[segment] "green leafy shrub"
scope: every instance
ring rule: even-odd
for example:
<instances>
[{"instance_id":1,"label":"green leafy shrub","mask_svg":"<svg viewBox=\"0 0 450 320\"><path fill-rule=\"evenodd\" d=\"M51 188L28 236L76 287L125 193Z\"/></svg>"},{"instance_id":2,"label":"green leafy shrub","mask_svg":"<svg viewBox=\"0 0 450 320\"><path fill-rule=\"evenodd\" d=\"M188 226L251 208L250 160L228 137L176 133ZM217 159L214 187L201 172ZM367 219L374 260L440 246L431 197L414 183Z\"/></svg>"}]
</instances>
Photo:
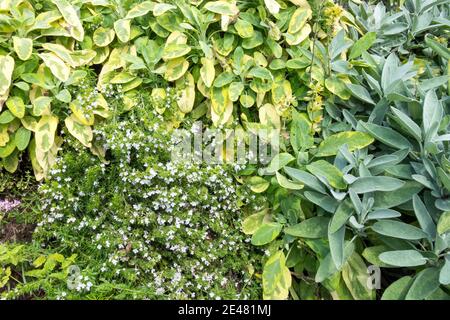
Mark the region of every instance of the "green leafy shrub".
<instances>
[{"instance_id":1,"label":"green leafy shrub","mask_svg":"<svg viewBox=\"0 0 450 320\"><path fill-rule=\"evenodd\" d=\"M236 1L143 1L83 0L70 2L65 0L37 1L9 0L0 2L0 166L10 172L16 171L22 151L27 150L37 179L48 178L41 190L45 200L34 241L46 246L43 254L52 268L45 268L44 257L35 263L40 279L8 289L7 298L43 291L45 297L92 298L252 298L261 296L267 299L448 299L450 295L449 216L450 209L449 92L449 3L444 0L389 1L389 7L379 1L278 0ZM213 127L242 128L252 133L261 128L276 129L281 138L281 151L268 166L231 167L169 162L172 129L180 126L188 129L195 119ZM74 253L78 254L76 262L82 270L77 287L69 293L63 280L70 275L64 261ZM382 286L378 292L367 285L374 267L381 267ZM9 285L17 264L9 262L2 268L0 281ZM248 242L265 250L261 259L257 256ZM263 284L249 280L255 269ZM62 141L70 142L57 158ZM28 271L34 258L22 261ZM248 193L247 187L259 194L257 198ZM59 281L49 281L55 271ZM234 244L231 251L223 242ZM258 263L264 266L260 275ZM8 177L2 185L10 185Z\"/></svg>"},{"instance_id":2,"label":"green leafy shrub","mask_svg":"<svg viewBox=\"0 0 450 320\"><path fill-rule=\"evenodd\" d=\"M30 168L30 171L20 172L14 175L4 171L0 171L0 194L3 196L17 196L25 194L23 193L31 192L36 187L36 181Z\"/></svg>"},{"instance_id":3,"label":"green leafy shrub","mask_svg":"<svg viewBox=\"0 0 450 320\"><path fill-rule=\"evenodd\" d=\"M37 298L41 298L44 292L58 292L58 287L66 285L70 267L76 259L76 254L66 258L58 253L49 253L40 248L21 244L4 244L0 243L0 296L3 298L19 298L24 299ZM64 298L64 293L59 296L55 298Z\"/></svg>"},{"instance_id":4,"label":"green leafy shrub","mask_svg":"<svg viewBox=\"0 0 450 320\"><path fill-rule=\"evenodd\" d=\"M27 149L38 181L43 179L52 167L58 148L62 143L58 128L65 128L85 146L91 148L94 140L92 129L96 124L113 117L117 112L115 102L120 101L122 110L127 110L137 103L138 91L153 89L155 98L165 98L161 90L169 86L180 93L177 102L178 123L187 115L197 118L204 116L216 126L241 124L245 127L256 121L261 126L274 127L265 119L289 116L289 110L298 104L297 99L313 99L308 113L319 131L321 118L320 96L315 87L307 94L310 79L306 71L311 65L307 49L310 45L310 35L314 33L326 40L339 27L354 23L351 19L341 22L340 17L349 14L329 0L320 6L313 0L311 6L306 0L286 1L172 1L165 3L146 1L115 1L111 0L70 2L66 0L39 1L7 0L0 7L1 20L0 27L0 155L2 166L12 173L16 170L21 152ZM91 93L82 99L78 99L79 92L85 93L85 78L95 77L95 84L88 81ZM117 88L116 101L107 98L110 86ZM320 18L322 6L327 12L327 19ZM263 112L256 110L264 105Z\"/></svg>"},{"instance_id":5,"label":"green leafy shrub","mask_svg":"<svg viewBox=\"0 0 450 320\"><path fill-rule=\"evenodd\" d=\"M350 5L359 23L368 33L355 41L351 39L356 32L340 30L326 48L318 44L311 77L335 95L326 99L321 136L314 135L313 124L305 113L293 112L290 127L290 139L285 141L283 152L274 158L269 166L258 171L266 180L271 212L256 213L243 221L244 231L252 236L252 244L267 245L272 255L265 262L263 277L264 296L270 298L286 298L290 293L293 298L312 299L319 297L339 299L376 299L376 291L366 284L371 280L369 266L380 267L384 282L390 284L378 292L378 298L389 299L448 299L450 274L448 214L449 210L449 155L448 50L442 41L432 35L449 35L444 26L448 22L439 12L448 12L449 6L439 1L420 2L407 1L401 11L386 13L383 5ZM402 272L387 276L386 268L402 268ZM397 36L392 30L405 33ZM397 22L394 17L401 19L406 23ZM400 56L391 52L398 49Z\"/></svg>"},{"instance_id":6,"label":"green leafy shrub","mask_svg":"<svg viewBox=\"0 0 450 320\"><path fill-rule=\"evenodd\" d=\"M45 244L48 250L64 248L63 254L78 254L77 263L93 287L70 291L62 287L68 298L190 298L255 298L259 296L259 289L251 279L254 268L259 266L248 238L239 231L244 207L254 211L254 197L245 186L240 186L234 181L232 168L225 166L212 166L187 162L170 162L171 138L160 115L147 104L141 104L133 109L128 116L113 123L99 127L95 130L106 150L103 162L75 142L75 148L65 152L51 172L51 179L40 188L42 199L42 214L35 232L35 240ZM52 290L50 298L56 291Z\"/></svg>"}]
</instances>

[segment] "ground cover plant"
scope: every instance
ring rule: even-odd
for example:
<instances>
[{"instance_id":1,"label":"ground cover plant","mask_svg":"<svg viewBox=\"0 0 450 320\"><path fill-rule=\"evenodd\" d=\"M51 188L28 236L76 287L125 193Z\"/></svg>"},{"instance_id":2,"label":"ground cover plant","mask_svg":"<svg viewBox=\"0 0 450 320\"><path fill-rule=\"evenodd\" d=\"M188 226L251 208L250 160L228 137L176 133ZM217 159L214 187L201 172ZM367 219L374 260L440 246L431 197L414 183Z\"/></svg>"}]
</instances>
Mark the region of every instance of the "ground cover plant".
<instances>
[{"instance_id":1,"label":"ground cover plant","mask_svg":"<svg viewBox=\"0 0 450 320\"><path fill-rule=\"evenodd\" d=\"M367 1L295 0L215 1L3 0L0 4L0 290L1 298L60 299L358 299L450 299L450 99L449 2L444 0ZM178 128L194 132L198 121L205 129L240 130L265 139L263 128L278 138L279 153L268 163L235 163L227 150L221 150L222 164L176 160L172 156Z\"/></svg>"}]
</instances>

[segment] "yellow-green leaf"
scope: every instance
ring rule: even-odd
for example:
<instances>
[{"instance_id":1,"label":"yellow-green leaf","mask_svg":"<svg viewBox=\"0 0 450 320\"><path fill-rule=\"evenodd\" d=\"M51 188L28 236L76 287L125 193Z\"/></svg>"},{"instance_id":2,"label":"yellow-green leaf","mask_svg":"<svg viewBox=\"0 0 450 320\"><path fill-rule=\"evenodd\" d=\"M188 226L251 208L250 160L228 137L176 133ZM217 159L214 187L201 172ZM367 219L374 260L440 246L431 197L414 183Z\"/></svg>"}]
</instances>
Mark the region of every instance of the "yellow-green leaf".
<instances>
[{"instance_id":1,"label":"yellow-green leaf","mask_svg":"<svg viewBox=\"0 0 450 320\"><path fill-rule=\"evenodd\" d=\"M263 298L266 300L280 300L287 299L289 295L289 289L291 286L292 278L289 270L286 266L286 259L283 251L278 251L270 257L267 261L264 266L262 277L263 281Z\"/></svg>"},{"instance_id":2,"label":"yellow-green leaf","mask_svg":"<svg viewBox=\"0 0 450 320\"><path fill-rule=\"evenodd\" d=\"M253 26L252 24L246 21L241 19L237 19L236 23L234 25L235 28L241 38L249 38L253 36L254 35L254 31Z\"/></svg>"},{"instance_id":3,"label":"yellow-green leaf","mask_svg":"<svg viewBox=\"0 0 450 320\"><path fill-rule=\"evenodd\" d=\"M438 233L442 235L443 234L449 231L450 231L450 213L448 210L447 212L443 212L440 217L438 222L437 229Z\"/></svg>"},{"instance_id":4,"label":"yellow-green leaf","mask_svg":"<svg viewBox=\"0 0 450 320\"><path fill-rule=\"evenodd\" d=\"M16 117L8 110L4 110L0 115L0 124L6 124L12 122Z\"/></svg>"},{"instance_id":5,"label":"yellow-green leaf","mask_svg":"<svg viewBox=\"0 0 450 320\"><path fill-rule=\"evenodd\" d=\"M235 15L239 13L239 10L235 4L233 3L228 2L224 1L209 1L205 4L204 8L209 11L223 15L231 15L231 16Z\"/></svg>"},{"instance_id":6,"label":"yellow-green leaf","mask_svg":"<svg viewBox=\"0 0 450 320\"><path fill-rule=\"evenodd\" d=\"M344 100L346 100L350 99L351 95L351 93L347 88L343 79L339 78L335 76L331 76L325 80L325 85L328 90L332 93L336 95L340 98Z\"/></svg>"},{"instance_id":7,"label":"yellow-green leaf","mask_svg":"<svg viewBox=\"0 0 450 320\"><path fill-rule=\"evenodd\" d=\"M269 222L267 223L263 223L256 231L253 235L251 241L252 244L258 246L264 245L269 243L275 239L280 233L282 229L282 225L279 223L273 222Z\"/></svg>"},{"instance_id":8,"label":"yellow-green leaf","mask_svg":"<svg viewBox=\"0 0 450 320\"><path fill-rule=\"evenodd\" d=\"M215 112L220 115L224 112L229 101L228 91L228 87L220 87L222 88L213 87L210 92L211 98L212 110L213 108Z\"/></svg>"},{"instance_id":9,"label":"yellow-green leaf","mask_svg":"<svg viewBox=\"0 0 450 320\"><path fill-rule=\"evenodd\" d=\"M342 277L348 289L355 300L371 300L375 299L376 290L371 288L367 285L370 275L367 271L368 270L362 258L355 252L349 258L347 263L343 265L342 272Z\"/></svg>"},{"instance_id":10,"label":"yellow-green leaf","mask_svg":"<svg viewBox=\"0 0 450 320\"><path fill-rule=\"evenodd\" d=\"M0 147L0 158L5 158L14 152L14 151L16 147L15 142L14 140L10 140L4 147Z\"/></svg>"},{"instance_id":11,"label":"yellow-green leaf","mask_svg":"<svg viewBox=\"0 0 450 320\"><path fill-rule=\"evenodd\" d=\"M51 11L46 11L38 14L35 19L33 25L26 31L29 33L34 30L44 29L48 29L52 27L52 23L60 19L61 19L62 16L58 10L49 10Z\"/></svg>"},{"instance_id":12,"label":"yellow-green leaf","mask_svg":"<svg viewBox=\"0 0 450 320\"><path fill-rule=\"evenodd\" d=\"M31 161L33 169L34 174L37 181L39 181L43 179L44 178L44 174L43 169L40 165L37 159L36 152L36 140L32 139L30 143L29 152L29 157Z\"/></svg>"},{"instance_id":13,"label":"yellow-green leaf","mask_svg":"<svg viewBox=\"0 0 450 320\"><path fill-rule=\"evenodd\" d=\"M58 123L58 117L50 115L46 115L41 117L41 118L37 124L35 134L36 144L36 148L42 152L46 152L50 150L54 143L55 139L55 135Z\"/></svg>"},{"instance_id":14,"label":"yellow-green leaf","mask_svg":"<svg viewBox=\"0 0 450 320\"><path fill-rule=\"evenodd\" d=\"M4 168L10 173L14 173L17 170L19 162L18 152L14 152L2 160L2 163Z\"/></svg>"},{"instance_id":15,"label":"yellow-green leaf","mask_svg":"<svg viewBox=\"0 0 450 320\"><path fill-rule=\"evenodd\" d=\"M25 106L23 101L21 97L16 96L14 96L9 98L6 102L6 105L13 115L18 118L23 118L25 114Z\"/></svg>"},{"instance_id":16,"label":"yellow-green leaf","mask_svg":"<svg viewBox=\"0 0 450 320\"><path fill-rule=\"evenodd\" d=\"M185 58L181 57L175 59L169 60L166 64L166 70L164 74L165 79L169 81L174 81L182 77L188 69L189 65L188 61Z\"/></svg>"},{"instance_id":17,"label":"yellow-green leaf","mask_svg":"<svg viewBox=\"0 0 450 320\"><path fill-rule=\"evenodd\" d=\"M42 59L47 67L51 70L52 74L59 80L63 82L67 81L70 75L70 69L59 57L52 53L42 53L38 55L42 58Z\"/></svg>"},{"instance_id":18,"label":"yellow-green leaf","mask_svg":"<svg viewBox=\"0 0 450 320\"><path fill-rule=\"evenodd\" d=\"M255 100L253 96L248 94L249 93L245 93L240 95L239 101L245 108L249 108L253 106L255 102Z\"/></svg>"},{"instance_id":19,"label":"yellow-green leaf","mask_svg":"<svg viewBox=\"0 0 450 320\"><path fill-rule=\"evenodd\" d=\"M33 40L29 38L22 38L14 36L13 39L13 46L16 53L20 60L27 60L31 57L33 46Z\"/></svg>"},{"instance_id":20,"label":"yellow-green leaf","mask_svg":"<svg viewBox=\"0 0 450 320\"><path fill-rule=\"evenodd\" d=\"M72 57L72 51L68 49L64 46L60 44L52 43L45 43L41 46L45 49L52 52L68 64L73 67L76 67Z\"/></svg>"},{"instance_id":21,"label":"yellow-green leaf","mask_svg":"<svg viewBox=\"0 0 450 320\"><path fill-rule=\"evenodd\" d=\"M2 96L6 94L11 84L11 79L14 68L15 63L13 58L9 56L0 56L0 96Z\"/></svg>"},{"instance_id":22,"label":"yellow-green leaf","mask_svg":"<svg viewBox=\"0 0 450 320\"><path fill-rule=\"evenodd\" d=\"M343 178L343 173L336 167L328 162L324 160L318 160L306 166L307 170L317 177L320 178L325 178L331 186L337 189L346 189L346 184Z\"/></svg>"},{"instance_id":23,"label":"yellow-green leaf","mask_svg":"<svg viewBox=\"0 0 450 320\"><path fill-rule=\"evenodd\" d=\"M96 46L100 47L104 47L107 46L114 40L115 34L114 30L101 27L100 27L94 31L93 36L93 40Z\"/></svg>"},{"instance_id":24,"label":"yellow-green leaf","mask_svg":"<svg viewBox=\"0 0 450 320\"><path fill-rule=\"evenodd\" d=\"M4 147L9 141L10 139L8 131L8 125L6 124L0 124L0 147Z\"/></svg>"},{"instance_id":25,"label":"yellow-green leaf","mask_svg":"<svg viewBox=\"0 0 450 320\"><path fill-rule=\"evenodd\" d=\"M266 104L259 108L259 117L261 124L273 127L273 128L280 129L281 127L281 122L280 117L276 111L276 110L273 105L269 104Z\"/></svg>"},{"instance_id":26,"label":"yellow-green leaf","mask_svg":"<svg viewBox=\"0 0 450 320\"><path fill-rule=\"evenodd\" d=\"M257 176L252 176L254 177L251 177L246 181L252 191L256 193L260 193L264 192L268 188L270 184L268 181L261 177Z\"/></svg>"},{"instance_id":27,"label":"yellow-green leaf","mask_svg":"<svg viewBox=\"0 0 450 320\"><path fill-rule=\"evenodd\" d=\"M145 1L140 3L135 6L127 13L126 18L126 19L130 19L142 16L147 14L148 12L152 11L155 5L155 2L151 1Z\"/></svg>"},{"instance_id":28,"label":"yellow-green leaf","mask_svg":"<svg viewBox=\"0 0 450 320\"><path fill-rule=\"evenodd\" d=\"M69 30L72 37L81 42L84 38L84 30L82 26L81 22L74 7L68 1L64 0L52 0L54 4L55 4L67 23L71 26L70 30Z\"/></svg>"},{"instance_id":29,"label":"yellow-green leaf","mask_svg":"<svg viewBox=\"0 0 450 320\"><path fill-rule=\"evenodd\" d=\"M124 71L117 74L110 80L110 83L115 84L124 84L136 79L136 76Z\"/></svg>"},{"instance_id":30,"label":"yellow-green leaf","mask_svg":"<svg viewBox=\"0 0 450 320\"><path fill-rule=\"evenodd\" d=\"M297 33L305 26L308 19L311 18L312 12L309 8L303 8L301 7L297 9L296 10L292 16L288 27L288 33L293 34Z\"/></svg>"},{"instance_id":31,"label":"yellow-green leaf","mask_svg":"<svg viewBox=\"0 0 450 320\"><path fill-rule=\"evenodd\" d=\"M362 132L354 131L345 131L330 136L328 137L320 143L318 150L315 157L322 157L336 155L340 147L345 144L348 146L348 150L352 151L364 148L374 142L374 138L367 134Z\"/></svg>"},{"instance_id":32,"label":"yellow-green leaf","mask_svg":"<svg viewBox=\"0 0 450 320\"><path fill-rule=\"evenodd\" d=\"M305 24L303 28L299 31L293 34L289 33L285 33L286 41L290 46L298 45L308 37L312 30L310 24Z\"/></svg>"},{"instance_id":33,"label":"yellow-green leaf","mask_svg":"<svg viewBox=\"0 0 450 320\"><path fill-rule=\"evenodd\" d=\"M50 107L51 105L52 98L45 96L41 96L37 98L32 102L33 106L33 115L38 116L45 114L49 115L51 111Z\"/></svg>"},{"instance_id":34,"label":"yellow-green leaf","mask_svg":"<svg viewBox=\"0 0 450 320\"><path fill-rule=\"evenodd\" d=\"M178 8L177 7L171 4L163 3L156 3L154 6L153 11L153 15L156 17L161 15L170 10L174 9Z\"/></svg>"},{"instance_id":35,"label":"yellow-green leaf","mask_svg":"<svg viewBox=\"0 0 450 320\"><path fill-rule=\"evenodd\" d=\"M177 80L176 85L177 90L181 93L177 101L178 106L183 113L188 113L192 111L194 105L195 97L195 83L192 74L188 72L184 77Z\"/></svg>"},{"instance_id":36,"label":"yellow-green leaf","mask_svg":"<svg viewBox=\"0 0 450 320\"><path fill-rule=\"evenodd\" d=\"M86 147L91 147L91 142L93 138L93 135L92 128L89 126L84 125L79 123L73 115L71 115L65 119L65 124L69 132Z\"/></svg>"},{"instance_id":37,"label":"yellow-green leaf","mask_svg":"<svg viewBox=\"0 0 450 320\"><path fill-rule=\"evenodd\" d=\"M244 89L244 86L242 82L232 82L229 87L229 96L231 100L231 101L236 102L239 98Z\"/></svg>"},{"instance_id":38,"label":"yellow-green leaf","mask_svg":"<svg viewBox=\"0 0 450 320\"><path fill-rule=\"evenodd\" d=\"M170 43L165 45L162 58L166 60L178 58L183 56L190 52L191 48L191 47L186 44Z\"/></svg>"},{"instance_id":39,"label":"yellow-green leaf","mask_svg":"<svg viewBox=\"0 0 450 320\"><path fill-rule=\"evenodd\" d=\"M69 105L69 106L78 122L79 122L84 125L89 126L94 124L95 119L94 115L92 111L85 110L81 104L78 100L73 100Z\"/></svg>"},{"instance_id":40,"label":"yellow-green leaf","mask_svg":"<svg viewBox=\"0 0 450 320\"><path fill-rule=\"evenodd\" d=\"M58 150L58 149L62 143L62 138L57 136L55 136L53 145L51 146L49 150L45 152L42 149L41 150L37 144L35 152L37 162L42 169L42 172L43 176L46 176L55 163Z\"/></svg>"},{"instance_id":41,"label":"yellow-green leaf","mask_svg":"<svg viewBox=\"0 0 450 320\"><path fill-rule=\"evenodd\" d=\"M269 12L273 15L279 14L280 6L276 0L264 0L265 5Z\"/></svg>"},{"instance_id":42,"label":"yellow-green leaf","mask_svg":"<svg viewBox=\"0 0 450 320\"><path fill-rule=\"evenodd\" d=\"M29 116L26 116L21 119L21 124L27 129L33 132L35 132L37 124L37 120L33 117Z\"/></svg>"},{"instance_id":43,"label":"yellow-green leaf","mask_svg":"<svg viewBox=\"0 0 450 320\"><path fill-rule=\"evenodd\" d=\"M260 227L263 222L265 214L264 210L263 212L256 213L246 217L242 223L242 230L245 234L250 235L254 234L259 227Z\"/></svg>"},{"instance_id":44,"label":"yellow-green leaf","mask_svg":"<svg viewBox=\"0 0 450 320\"><path fill-rule=\"evenodd\" d=\"M131 32L130 20L126 19L120 19L114 22L114 29L116 34L120 41L124 43L128 42L130 38Z\"/></svg>"},{"instance_id":45,"label":"yellow-green leaf","mask_svg":"<svg viewBox=\"0 0 450 320\"><path fill-rule=\"evenodd\" d=\"M23 127L20 127L16 132L14 138L17 149L21 151L25 150L29 143L31 135L31 131L30 131Z\"/></svg>"},{"instance_id":46,"label":"yellow-green leaf","mask_svg":"<svg viewBox=\"0 0 450 320\"><path fill-rule=\"evenodd\" d=\"M304 188L304 185L301 183L293 181L288 179L283 175L277 172L276 171L276 175L277 181L282 188L293 190L300 190Z\"/></svg>"},{"instance_id":47,"label":"yellow-green leaf","mask_svg":"<svg viewBox=\"0 0 450 320\"><path fill-rule=\"evenodd\" d=\"M205 86L209 88L213 83L215 76L214 60L211 58L201 58L202 66L200 70L200 75L205 85Z\"/></svg>"}]
</instances>

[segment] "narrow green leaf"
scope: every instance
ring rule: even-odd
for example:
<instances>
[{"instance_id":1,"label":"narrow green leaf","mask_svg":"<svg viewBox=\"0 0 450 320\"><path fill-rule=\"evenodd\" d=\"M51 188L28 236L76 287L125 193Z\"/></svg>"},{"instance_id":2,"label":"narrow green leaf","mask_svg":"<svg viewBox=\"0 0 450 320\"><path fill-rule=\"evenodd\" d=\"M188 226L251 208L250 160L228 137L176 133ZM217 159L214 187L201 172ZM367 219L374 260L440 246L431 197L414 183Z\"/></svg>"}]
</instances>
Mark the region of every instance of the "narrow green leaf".
<instances>
[{"instance_id":1,"label":"narrow green leaf","mask_svg":"<svg viewBox=\"0 0 450 320\"><path fill-rule=\"evenodd\" d=\"M374 208L385 208L385 209L394 207L402 204L412 199L413 195L419 193L423 189L423 185L415 181L406 181L405 184L394 192L376 192L374 197L375 201L374 204Z\"/></svg>"},{"instance_id":2,"label":"narrow green leaf","mask_svg":"<svg viewBox=\"0 0 450 320\"><path fill-rule=\"evenodd\" d=\"M432 39L431 39L429 35L426 35L425 38L425 42L428 46L429 47L440 56L445 59L448 60L450 59L450 50L447 48L443 46L443 45Z\"/></svg>"},{"instance_id":3,"label":"narrow green leaf","mask_svg":"<svg viewBox=\"0 0 450 320\"><path fill-rule=\"evenodd\" d=\"M443 285L449 285L450 283L450 257L448 254L445 258L445 262L440 271L439 280L439 282Z\"/></svg>"},{"instance_id":4,"label":"narrow green leaf","mask_svg":"<svg viewBox=\"0 0 450 320\"><path fill-rule=\"evenodd\" d=\"M328 239L330 248L330 252L334 263L337 269L340 270L340 269L344 263L344 253L345 231L345 226L342 226L340 229L334 232L331 232L329 226L328 233ZM331 220L330 227L332 222Z\"/></svg>"},{"instance_id":5,"label":"narrow green leaf","mask_svg":"<svg viewBox=\"0 0 450 320\"><path fill-rule=\"evenodd\" d=\"M387 192L396 190L402 187L405 183L405 182L396 178L389 177L383 176L376 176L372 177L360 177L355 180L351 185L352 190L354 190L357 194L361 194L370 192L379 191Z\"/></svg>"},{"instance_id":6,"label":"narrow green leaf","mask_svg":"<svg viewBox=\"0 0 450 320\"><path fill-rule=\"evenodd\" d=\"M391 147L398 149L412 149L412 145L404 136L390 128L370 123L359 122L364 129L373 137L379 141Z\"/></svg>"},{"instance_id":7,"label":"narrow green leaf","mask_svg":"<svg viewBox=\"0 0 450 320\"><path fill-rule=\"evenodd\" d=\"M321 177L326 179L331 186L338 189L346 189L346 184L343 178L342 172L337 168L328 162L324 160L319 160L306 166L307 170L313 174L317 177Z\"/></svg>"},{"instance_id":8,"label":"narrow green leaf","mask_svg":"<svg viewBox=\"0 0 450 320\"><path fill-rule=\"evenodd\" d=\"M437 227L437 232L441 235L449 231L450 231L450 211L447 211L442 213L439 219Z\"/></svg>"},{"instance_id":9,"label":"narrow green leaf","mask_svg":"<svg viewBox=\"0 0 450 320\"><path fill-rule=\"evenodd\" d=\"M431 90L426 93L424 100L423 109L423 125L425 134L428 141L432 139L436 135L443 116L443 109L440 103L434 90Z\"/></svg>"},{"instance_id":10,"label":"narrow green leaf","mask_svg":"<svg viewBox=\"0 0 450 320\"><path fill-rule=\"evenodd\" d=\"M336 232L347 223L348 219L352 216L355 211L350 199L348 199L348 198L341 202L333 216L329 227L329 233L334 233Z\"/></svg>"},{"instance_id":11,"label":"narrow green leaf","mask_svg":"<svg viewBox=\"0 0 450 320\"><path fill-rule=\"evenodd\" d=\"M349 59L350 60L354 59L358 57L365 51L366 51L372 46L376 39L376 32L368 32L362 37L356 41L352 47L350 52Z\"/></svg>"},{"instance_id":12,"label":"narrow green leaf","mask_svg":"<svg viewBox=\"0 0 450 320\"><path fill-rule=\"evenodd\" d=\"M393 266L402 267L411 267L424 265L428 260L424 257L423 257L421 253L415 250L397 250L395 251L390 251L384 252L379 255L379 259L383 262Z\"/></svg>"},{"instance_id":13,"label":"narrow green leaf","mask_svg":"<svg viewBox=\"0 0 450 320\"><path fill-rule=\"evenodd\" d=\"M397 122L401 125L404 130L412 136L419 142L423 141L422 140L422 136L420 127L410 118L404 113L401 111L393 107L391 107L392 112L393 112L396 117Z\"/></svg>"},{"instance_id":14,"label":"narrow green leaf","mask_svg":"<svg viewBox=\"0 0 450 320\"><path fill-rule=\"evenodd\" d=\"M372 105L375 105L375 103L371 97L369 92L368 92L366 88L360 85L354 84L348 83L350 84L346 84L347 88L349 89L353 96L359 99Z\"/></svg>"},{"instance_id":15,"label":"narrow green leaf","mask_svg":"<svg viewBox=\"0 0 450 320\"><path fill-rule=\"evenodd\" d=\"M304 184L306 186L321 193L325 194L326 190L325 189L321 183L316 177L305 171L285 166L284 171L293 179Z\"/></svg>"},{"instance_id":16,"label":"narrow green leaf","mask_svg":"<svg viewBox=\"0 0 450 320\"><path fill-rule=\"evenodd\" d=\"M409 276L405 276L401 278L392 283L384 292L381 298L381 300L404 300L405 297L410 287L413 282L413 278Z\"/></svg>"},{"instance_id":17,"label":"narrow green leaf","mask_svg":"<svg viewBox=\"0 0 450 320\"><path fill-rule=\"evenodd\" d=\"M397 221L391 220L381 220L372 225L372 230L378 233L386 236L408 240L419 240L427 237L427 234L420 229L409 224Z\"/></svg>"},{"instance_id":18,"label":"narrow green leaf","mask_svg":"<svg viewBox=\"0 0 450 320\"><path fill-rule=\"evenodd\" d=\"M436 226L433 221L427 209L424 204L420 198L416 193L413 197L413 205L415 214L422 229L422 230L426 232L430 238L430 239L434 239L436 236Z\"/></svg>"}]
</instances>

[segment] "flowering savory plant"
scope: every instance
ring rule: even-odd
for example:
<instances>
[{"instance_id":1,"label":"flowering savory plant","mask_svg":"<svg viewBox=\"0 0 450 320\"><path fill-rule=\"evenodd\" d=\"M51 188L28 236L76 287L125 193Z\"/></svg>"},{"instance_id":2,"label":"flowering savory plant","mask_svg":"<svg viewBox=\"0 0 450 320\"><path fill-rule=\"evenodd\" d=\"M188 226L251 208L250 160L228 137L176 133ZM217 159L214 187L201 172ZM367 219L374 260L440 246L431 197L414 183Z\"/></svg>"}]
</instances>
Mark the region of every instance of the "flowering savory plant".
<instances>
[{"instance_id":1,"label":"flowering savory plant","mask_svg":"<svg viewBox=\"0 0 450 320\"><path fill-rule=\"evenodd\" d=\"M245 210L259 210L253 204L255 197L247 189L235 182L232 169L226 165L209 166L205 164L170 160L171 140L161 116L143 104L138 106L125 118L96 129L97 143L103 145L105 152L103 162L84 149L74 140L74 149L68 151L57 162L57 167L51 171L51 179L40 188L43 198L43 215L35 233L36 238L44 242L49 247L56 246L67 248L67 254L78 254L76 263L93 284L81 290L64 291L68 298L84 297L147 298L255 298L261 295L254 282L250 283L254 268L254 251L249 242L249 238L240 231L241 216Z\"/></svg>"}]
</instances>

